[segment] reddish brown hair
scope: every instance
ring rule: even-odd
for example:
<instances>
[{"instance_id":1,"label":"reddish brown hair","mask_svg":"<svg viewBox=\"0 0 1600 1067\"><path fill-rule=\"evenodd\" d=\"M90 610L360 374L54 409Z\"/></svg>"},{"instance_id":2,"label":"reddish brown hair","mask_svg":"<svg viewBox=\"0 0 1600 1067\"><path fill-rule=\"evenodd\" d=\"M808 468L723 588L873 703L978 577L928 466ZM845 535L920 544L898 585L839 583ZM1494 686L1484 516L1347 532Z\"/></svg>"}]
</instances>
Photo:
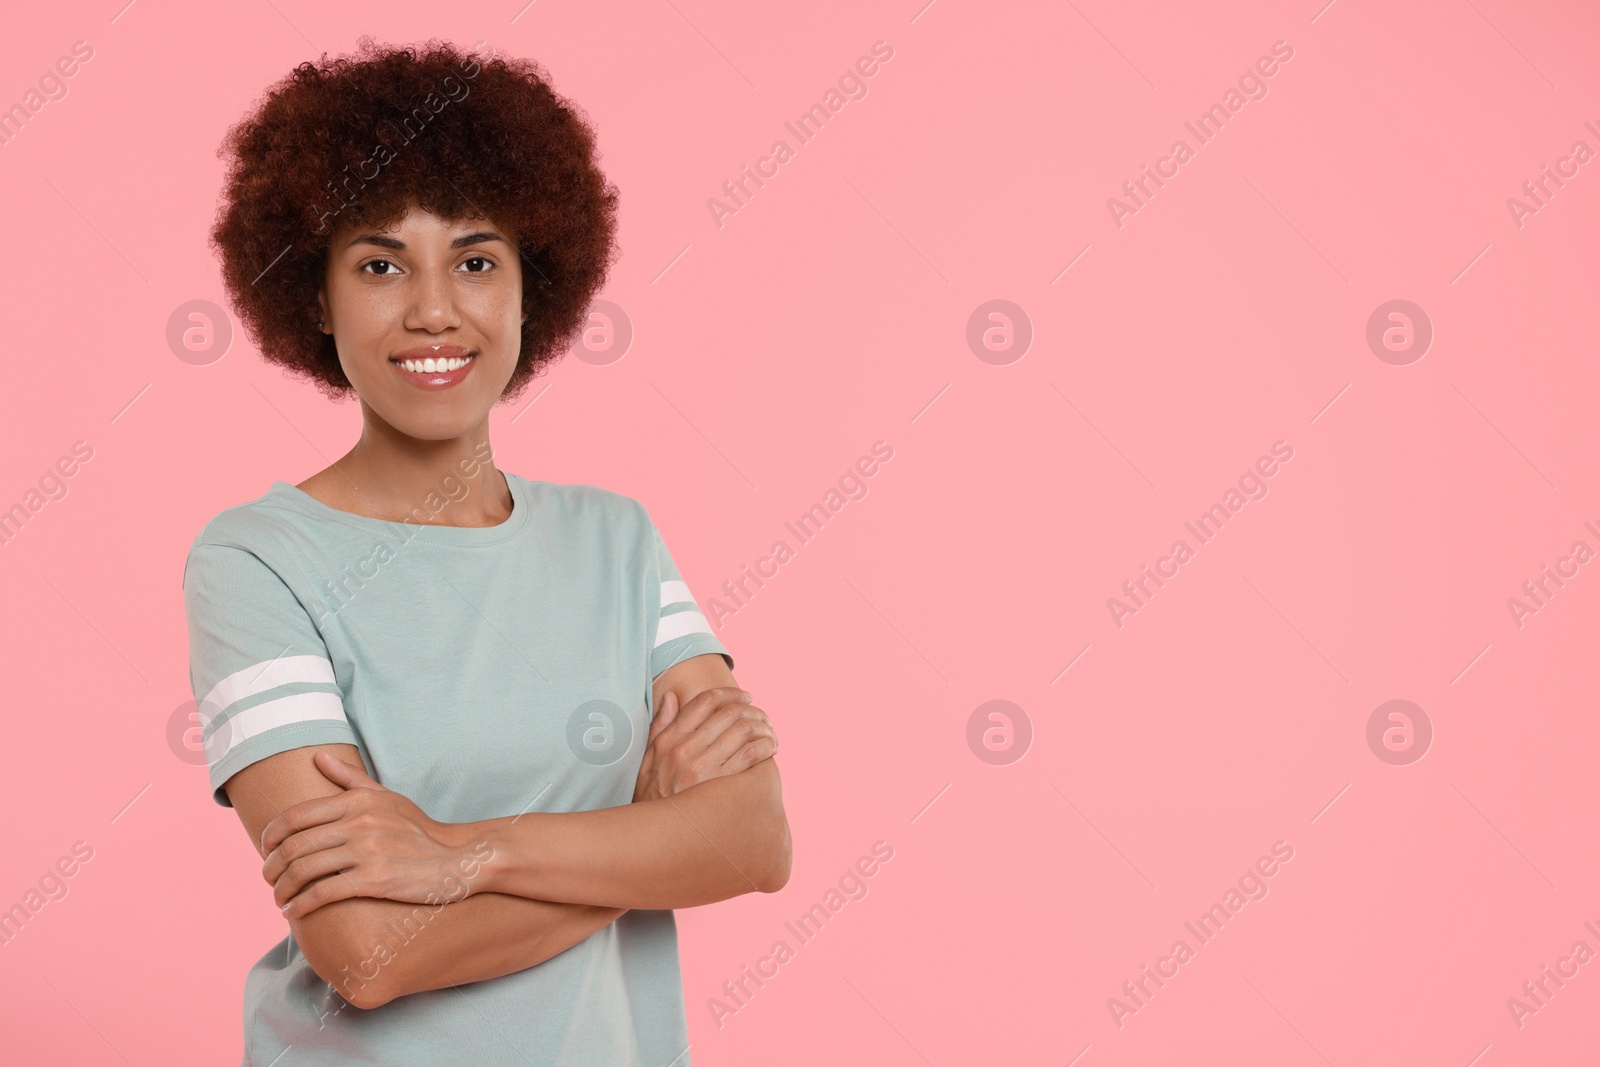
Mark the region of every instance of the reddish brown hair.
<instances>
[{"instance_id":1,"label":"reddish brown hair","mask_svg":"<svg viewBox=\"0 0 1600 1067\"><path fill-rule=\"evenodd\" d=\"M317 292L327 269L328 237L340 221L385 228L400 219L412 203L452 221L483 216L514 231L522 259L524 321L519 361L503 395L508 400L565 351L584 326L589 306L615 258L618 192L598 169L595 135L581 109L553 92L547 74L533 60L481 56L432 39L420 47L379 47L363 36L354 55L303 63L267 90L252 112L230 129L218 152L229 168L210 242L221 258L223 282L236 313L263 356L340 400L355 392L340 366L333 338L321 331Z\"/></svg>"}]
</instances>

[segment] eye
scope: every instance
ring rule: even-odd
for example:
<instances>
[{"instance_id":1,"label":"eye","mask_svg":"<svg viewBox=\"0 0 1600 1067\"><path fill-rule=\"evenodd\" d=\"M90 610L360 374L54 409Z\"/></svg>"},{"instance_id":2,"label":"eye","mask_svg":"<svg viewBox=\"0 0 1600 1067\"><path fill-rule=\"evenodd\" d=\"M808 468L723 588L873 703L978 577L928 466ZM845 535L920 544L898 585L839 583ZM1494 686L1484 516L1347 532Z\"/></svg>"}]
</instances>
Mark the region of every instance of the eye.
<instances>
[{"instance_id":1,"label":"eye","mask_svg":"<svg viewBox=\"0 0 1600 1067\"><path fill-rule=\"evenodd\" d=\"M463 265L475 262L481 263L486 265L485 270L467 271L469 273L484 273L489 268L491 268L496 264L486 256L474 256L463 262Z\"/></svg>"},{"instance_id":2,"label":"eye","mask_svg":"<svg viewBox=\"0 0 1600 1067\"><path fill-rule=\"evenodd\" d=\"M397 265L386 259L374 259L362 265L359 270L365 272L366 268L380 265L397 269ZM393 273L393 271L385 271L381 272L373 272L378 276L387 276Z\"/></svg>"}]
</instances>

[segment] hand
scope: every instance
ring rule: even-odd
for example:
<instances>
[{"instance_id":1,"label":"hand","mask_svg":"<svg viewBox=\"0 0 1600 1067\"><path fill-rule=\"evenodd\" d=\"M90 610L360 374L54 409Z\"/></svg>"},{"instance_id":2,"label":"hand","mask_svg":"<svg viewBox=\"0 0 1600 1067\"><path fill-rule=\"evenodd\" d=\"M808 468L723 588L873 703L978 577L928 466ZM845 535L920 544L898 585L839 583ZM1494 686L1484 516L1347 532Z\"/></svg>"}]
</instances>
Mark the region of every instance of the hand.
<instances>
[{"instance_id":1,"label":"hand","mask_svg":"<svg viewBox=\"0 0 1600 1067\"><path fill-rule=\"evenodd\" d=\"M485 842L472 851L462 826L434 821L404 794L387 789L358 769L325 752L318 752L313 760L323 775L346 791L298 803L265 825L261 845L265 860L262 872L286 918L300 918L333 901L361 896L430 904L465 898L471 892L470 879L487 858Z\"/></svg>"},{"instance_id":2,"label":"hand","mask_svg":"<svg viewBox=\"0 0 1600 1067\"><path fill-rule=\"evenodd\" d=\"M651 724L647 746L637 778L634 802L673 795L701 782L737 773L774 755L779 745L767 714L749 703L750 694L734 687L714 687L694 696L680 711L676 693L668 689Z\"/></svg>"}]
</instances>

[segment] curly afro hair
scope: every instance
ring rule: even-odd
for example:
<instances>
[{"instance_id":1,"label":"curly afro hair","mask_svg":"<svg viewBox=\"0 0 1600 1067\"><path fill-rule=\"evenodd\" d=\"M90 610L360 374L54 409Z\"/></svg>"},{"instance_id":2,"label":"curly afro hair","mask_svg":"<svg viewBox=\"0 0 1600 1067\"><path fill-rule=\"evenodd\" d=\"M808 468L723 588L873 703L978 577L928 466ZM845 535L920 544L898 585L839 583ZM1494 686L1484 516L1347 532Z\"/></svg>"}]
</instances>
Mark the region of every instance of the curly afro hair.
<instances>
[{"instance_id":1,"label":"curly afro hair","mask_svg":"<svg viewBox=\"0 0 1600 1067\"><path fill-rule=\"evenodd\" d=\"M210 240L222 262L223 281L236 314L265 358L314 383L333 400L355 393L338 360L334 339L321 331L317 293L326 273L329 238L338 222L385 227L397 222L413 203L450 221L484 217L514 230L523 262L522 328L520 358L502 397L509 400L568 349L585 324L588 308L615 258L618 192L599 170L594 133L581 109L552 91L547 73L532 60L483 56L431 39L419 48L376 46L364 35L355 55L302 63L267 91L254 111L230 129L217 153L229 162L224 192Z\"/></svg>"}]
</instances>

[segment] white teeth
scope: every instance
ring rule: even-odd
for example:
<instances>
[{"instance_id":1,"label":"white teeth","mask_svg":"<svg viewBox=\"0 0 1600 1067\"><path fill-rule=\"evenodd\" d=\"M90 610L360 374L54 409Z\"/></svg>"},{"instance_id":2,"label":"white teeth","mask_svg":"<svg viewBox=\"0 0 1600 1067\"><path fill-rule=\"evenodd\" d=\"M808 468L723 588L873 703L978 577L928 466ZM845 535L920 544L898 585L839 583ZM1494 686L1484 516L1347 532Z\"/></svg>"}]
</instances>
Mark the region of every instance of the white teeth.
<instances>
[{"instance_id":1,"label":"white teeth","mask_svg":"<svg viewBox=\"0 0 1600 1067\"><path fill-rule=\"evenodd\" d=\"M475 357L469 356L462 358L430 358L419 360L403 360L398 362L404 369L412 372L431 373L455 370L466 365Z\"/></svg>"}]
</instances>

